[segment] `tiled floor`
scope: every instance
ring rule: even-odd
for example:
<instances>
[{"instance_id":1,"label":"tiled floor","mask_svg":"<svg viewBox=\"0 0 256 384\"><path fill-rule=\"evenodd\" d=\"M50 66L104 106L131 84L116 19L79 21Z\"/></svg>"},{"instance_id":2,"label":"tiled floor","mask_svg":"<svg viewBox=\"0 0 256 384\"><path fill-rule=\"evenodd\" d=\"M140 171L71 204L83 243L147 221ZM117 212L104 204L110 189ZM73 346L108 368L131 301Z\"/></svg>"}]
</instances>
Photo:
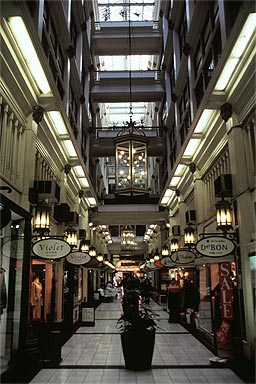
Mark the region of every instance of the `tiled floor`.
<instances>
[{"instance_id":1,"label":"tiled floor","mask_svg":"<svg viewBox=\"0 0 256 384\"><path fill-rule=\"evenodd\" d=\"M214 368L210 366L209 358L215 356L180 324L168 324L168 315L159 304L151 302L151 307L159 314L158 321L159 328L156 334L154 351L151 370L145 371L131 371L125 369L120 336L116 328L116 321L119 317L121 312L121 304L119 299L113 302L100 304L95 313L95 327L80 327L77 331L66 343L62 348L62 361L58 368L41 369L30 383L37 384L53 383L68 384L160 384L207 383L211 384L220 383L236 384L244 382L228 368Z\"/></svg>"}]
</instances>

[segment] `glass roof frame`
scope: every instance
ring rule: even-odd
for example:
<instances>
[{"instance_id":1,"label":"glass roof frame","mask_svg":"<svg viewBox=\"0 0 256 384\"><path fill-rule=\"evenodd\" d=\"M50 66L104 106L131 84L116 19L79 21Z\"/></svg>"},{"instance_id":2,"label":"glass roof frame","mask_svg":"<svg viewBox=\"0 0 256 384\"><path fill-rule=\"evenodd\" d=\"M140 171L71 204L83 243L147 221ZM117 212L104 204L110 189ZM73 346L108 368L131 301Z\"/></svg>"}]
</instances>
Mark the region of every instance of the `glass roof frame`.
<instances>
[{"instance_id":1,"label":"glass roof frame","mask_svg":"<svg viewBox=\"0 0 256 384\"><path fill-rule=\"evenodd\" d=\"M126 22L130 20L131 22L142 21L149 22L156 21L159 17L156 4L157 0L98 0L98 14L96 18L100 22ZM99 56L97 62L97 70L102 72L107 71L111 72L120 71L143 71L156 70L158 58L153 55L111 55L107 56ZM130 118L130 102L118 103L99 103L102 118L101 125L109 127L124 126ZM151 125L150 119L152 108L154 108L153 103L144 102L144 103L132 102L132 117L137 126L147 126ZM128 44L128 33L127 35L127 46Z\"/></svg>"}]
</instances>

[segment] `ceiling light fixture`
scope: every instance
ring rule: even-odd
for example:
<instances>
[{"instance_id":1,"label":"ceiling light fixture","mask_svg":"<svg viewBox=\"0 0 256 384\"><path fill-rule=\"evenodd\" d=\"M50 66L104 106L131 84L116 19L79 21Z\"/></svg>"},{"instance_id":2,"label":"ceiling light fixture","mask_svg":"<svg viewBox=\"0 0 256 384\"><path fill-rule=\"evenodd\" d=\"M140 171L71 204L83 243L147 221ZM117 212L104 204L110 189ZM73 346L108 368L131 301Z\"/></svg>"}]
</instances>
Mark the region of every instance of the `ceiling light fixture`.
<instances>
[{"instance_id":1,"label":"ceiling light fixture","mask_svg":"<svg viewBox=\"0 0 256 384\"><path fill-rule=\"evenodd\" d=\"M130 59L129 68L129 82L130 114L129 112L130 120L126 122L126 126L118 134L114 139L116 158L116 177L115 194L129 195L131 196L141 194L149 194L148 183L148 173L147 169L148 165L147 155L148 139L142 129L142 127L137 128L135 127L136 123L132 118L133 114L132 109L132 82L131 59L131 29L130 6L130 1L129 4L128 12L129 26L129 61Z\"/></svg>"}]
</instances>

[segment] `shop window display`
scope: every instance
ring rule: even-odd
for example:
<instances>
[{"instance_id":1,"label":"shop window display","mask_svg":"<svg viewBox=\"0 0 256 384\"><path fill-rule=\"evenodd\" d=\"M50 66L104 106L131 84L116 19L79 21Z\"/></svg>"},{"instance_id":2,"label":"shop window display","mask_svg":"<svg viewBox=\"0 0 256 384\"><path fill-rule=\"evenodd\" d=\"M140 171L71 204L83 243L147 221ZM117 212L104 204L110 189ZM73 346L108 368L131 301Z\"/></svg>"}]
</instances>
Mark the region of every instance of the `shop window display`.
<instances>
[{"instance_id":1,"label":"shop window display","mask_svg":"<svg viewBox=\"0 0 256 384\"><path fill-rule=\"evenodd\" d=\"M30 294L30 323L45 322L56 322L62 320L62 261L46 261L34 259L32 260Z\"/></svg>"},{"instance_id":2,"label":"shop window display","mask_svg":"<svg viewBox=\"0 0 256 384\"><path fill-rule=\"evenodd\" d=\"M9 222L1 221L0 240L1 251L0 260L0 330L1 334L0 345L1 355L0 360L1 374L7 369L12 357L13 353L18 350L19 346L21 314L22 279L23 275L24 248L25 242L25 238L24 234L25 230L25 218L17 214L16 212L9 210L10 213Z\"/></svg>"}]
</instances>

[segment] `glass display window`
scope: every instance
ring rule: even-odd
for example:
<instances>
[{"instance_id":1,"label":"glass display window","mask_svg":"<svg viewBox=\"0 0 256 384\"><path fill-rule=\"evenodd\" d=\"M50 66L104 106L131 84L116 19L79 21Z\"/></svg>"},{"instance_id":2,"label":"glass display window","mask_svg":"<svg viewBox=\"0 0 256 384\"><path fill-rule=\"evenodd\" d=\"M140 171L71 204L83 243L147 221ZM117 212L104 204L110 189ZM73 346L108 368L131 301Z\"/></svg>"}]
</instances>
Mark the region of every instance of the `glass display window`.
<instances>
[{"instance_id":1,"label":"glass display window","mask_svg":"<svg viewBox=\"0 0 256 384\"><path fill-rule=\"evenodd\" d=\"M47 322L62 321L62 302L63 274L62 261L53 261L33 259L31 267L30 297L29 303L30 305L30 309L29 313L31 322Z\"/></svg>"},{"instance_id":2,"label":"glass display window","mask_svg":"<svg viewBox=\"0 0 256 384\"><path fill-rule=\"evenodd\" d=\"M8 214L8 220L1 221L0 240L1 251L0 258L0 333L1 331L0 347L1 353L0 360L1 374L8 368L13 355L20 349L20 324L22 320L22 299L24 292L22 289L24 269L24 257L26 245L26 226L29 220L9 208L0 202L2 213L5 209Z\"/></svg>"}]
</instances>

